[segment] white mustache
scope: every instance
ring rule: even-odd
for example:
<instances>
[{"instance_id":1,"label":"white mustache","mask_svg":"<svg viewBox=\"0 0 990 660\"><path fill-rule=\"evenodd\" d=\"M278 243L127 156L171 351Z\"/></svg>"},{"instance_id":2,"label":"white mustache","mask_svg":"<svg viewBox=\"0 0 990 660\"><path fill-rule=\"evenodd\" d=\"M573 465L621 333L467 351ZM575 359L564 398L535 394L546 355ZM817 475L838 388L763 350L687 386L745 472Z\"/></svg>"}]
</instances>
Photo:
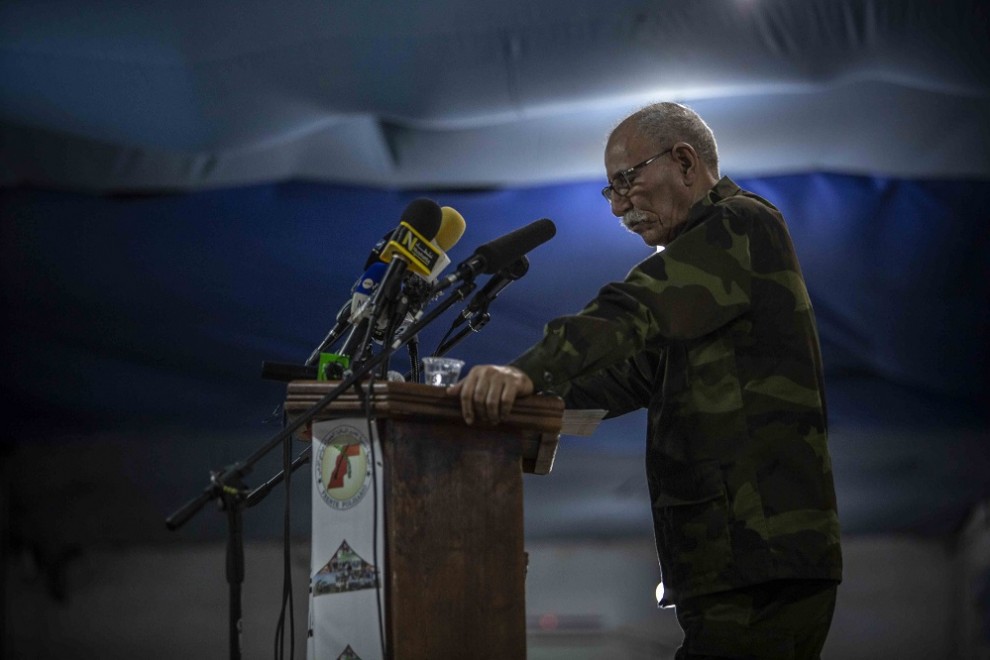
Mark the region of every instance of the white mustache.
<instances>
[{"instance_id":1,"label":"white mustache","mask_svg":"<svg viewBox=\"0 0 990 660\"><path fill-rule=\"evenodd\" d=\"M632 209L624 214L621 219L622 223L626 228L630 229L636 225L648 220L649 220L649 215L643 211L636 209Z\"/></svg>"}]
</instances>

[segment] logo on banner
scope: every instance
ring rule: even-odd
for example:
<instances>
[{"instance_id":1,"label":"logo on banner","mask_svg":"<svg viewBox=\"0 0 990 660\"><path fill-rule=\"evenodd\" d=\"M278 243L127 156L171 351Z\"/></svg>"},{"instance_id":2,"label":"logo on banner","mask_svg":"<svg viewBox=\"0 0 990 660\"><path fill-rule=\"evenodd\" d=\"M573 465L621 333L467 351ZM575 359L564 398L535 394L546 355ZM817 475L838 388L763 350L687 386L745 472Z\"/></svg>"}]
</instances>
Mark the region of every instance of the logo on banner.
<instances>
[{"instance_id":1,"label":"logo on banner","mask_svg":"<svg viewBox=\"0 0 990 660\"><path fill-rule=\"evenodd\" d=\"M346 510L355 506L363 497L370 487L372 466L369 456L370 452L370 445L367 438L356 428L344 424L333 429L321 440L317 458L316 471L316 485L323 500L331 507L338 510Z\"/></svg>"}]
</instances>

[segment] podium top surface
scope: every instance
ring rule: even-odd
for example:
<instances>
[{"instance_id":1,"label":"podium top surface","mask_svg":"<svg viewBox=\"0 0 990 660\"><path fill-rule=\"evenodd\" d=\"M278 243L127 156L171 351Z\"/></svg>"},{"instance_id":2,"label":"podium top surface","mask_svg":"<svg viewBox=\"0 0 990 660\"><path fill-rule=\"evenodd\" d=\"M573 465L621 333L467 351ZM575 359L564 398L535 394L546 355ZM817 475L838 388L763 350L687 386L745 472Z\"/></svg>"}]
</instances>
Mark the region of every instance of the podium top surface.
<instances>
[{"instance_id":1,"label":"podium top surface","mask_svg":"<svg viewBox=\"0 0 990 660\"><path fill-rule=\"evenodd\" d=\"M460 402L458 398L447 394L445 388L415 383L385 381L375 383L371 395L372 412L377 416L396 417L431 417L437 420L462 421ZM511 415L499 424L500 428L527 430L558 434L561 430L564 403L558 396L534 395L515 400ZM288 383L285 410L290 415L304 413L319 402L340 383L335 381L322 381L300 380ZM352 387L333 400L314 419L338 418L345 415L364 414L363 398Z\"/></svg>"}]
</instances>

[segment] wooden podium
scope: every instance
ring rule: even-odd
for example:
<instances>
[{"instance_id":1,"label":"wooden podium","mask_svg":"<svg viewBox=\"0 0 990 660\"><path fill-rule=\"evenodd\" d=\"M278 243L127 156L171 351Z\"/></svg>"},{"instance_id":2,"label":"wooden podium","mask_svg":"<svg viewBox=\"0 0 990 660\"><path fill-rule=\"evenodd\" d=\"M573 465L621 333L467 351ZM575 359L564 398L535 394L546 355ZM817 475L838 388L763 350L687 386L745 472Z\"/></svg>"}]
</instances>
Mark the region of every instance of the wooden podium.
<instances>
[{"instance_id":1,"label":"wooden podium","mask_svg":"<svg viewBox=\"0 0 990 660\"><path fill-rule=\"evenodd\" d=\"M385 630L390 659L526 658L525 588L526 558L523 545L523 473L544 474L550 473L561 427L563 403L558 397L532 396L516 401L511 416L497 427L464 425L458 399L447 396L443 388L404 382L375 383L371 407L382 449L385 556ZM306 411L337 384L332 382L296 381L289 384L285 409L290 418ZM316 420L365 416L363 403L353 389L328 406Z\"/></svg>"}]
</instances>

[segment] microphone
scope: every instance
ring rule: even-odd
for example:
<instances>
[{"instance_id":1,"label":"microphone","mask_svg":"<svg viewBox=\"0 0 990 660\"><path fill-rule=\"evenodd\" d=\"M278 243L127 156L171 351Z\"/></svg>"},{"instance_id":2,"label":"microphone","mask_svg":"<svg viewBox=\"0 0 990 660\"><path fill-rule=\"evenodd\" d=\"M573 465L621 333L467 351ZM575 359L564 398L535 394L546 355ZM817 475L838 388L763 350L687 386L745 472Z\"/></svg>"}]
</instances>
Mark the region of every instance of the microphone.
<instances>
[{"instance_id":1,"label":"microphone","mask_svg":"<svg viewBox=\"0 0 990 660\"><path fill-rule=\"evenodd\" d=\"M450 250L461 238L465 230L466 224L462 215L450 206L443 206L441 210L441 224L436 236L431 242L442 252ZM367 269L376 262L386 262L383 253L392 236L393 231L388 231L375 245L370 252L363 267ZM426 279L435 281L438 275L450 262L449 257L443 254Z\"/></svg>"},{"instance_id":2,"label":"microphone","mask_svg":"<svg viewBox=\"0 0 990 660\"><path fill-rule=\"evenodd\" d=\"M551 220L545 218L536 221L485 244L476 249L473 255L459 265L454 273L440 281L438 288L444 288L458 281L473 277L480 273L494 274L506 267L513 261L553 238L557 229Z\"/></svg>"},{"instance_id":3,"label":"microphone","mask_svg":"<svg viewBox=\"0 0 990 660\"><path fill-rule=\"evenodd\" d=\"M363 276L356 281L351 290L352 296L340 309L335 319L335 324L319 346L314 350L305 363L308 366L316 365L320 358L321 354L328 350L340 337L343 333L366 314L366 304L371 295L384 276L386 265L381 262L376 262L369 267Z\"/></svg>"},{"instance_id":4,"label":"microphone","mask_svg":"<svg viewBox=\"0 0 990 660\"><path fill-rule=\"evenodd\" d=\"M464 217L452 207L444 206L441 210L441 222L435 238L430 242L442 252L427 277L418 272L406 274L403 279L404 289L411 300L411 307L417 309L425 305L434 296L433 288L440 274L451 262L445 251L452 248L462 237L466 227ZM371 251L365 263L365 268L369 269L376 264L384 266L382 256L393 232L388 232L378 242ZM381 341L390 319L380 319L374 330L376 341ZM380 276L377 281L382 281Z\"/></svg>"},{"instance_id":5,"label":"microphone","mask_svg":"<svg viewBox=\"0 0 990 660\"><path fill-rule=\"evenodd\" d=\"M350 312L349 321L353 323L360 320L367 312L367 304L376 289L383 279L387 268L385 263L379 261L372 264L352 288L352 296L350 302Z\"/></svg>"},{"instance_id":6,"label":"microphone","mask_svg":"<svg viewBox=\"0 0 990 660\"><path fill-rule=\"evenodd\" d=\"M374 327L381 316L386 303L393 302L407 270L427 277L439 261L442 253L432 242L440 227L442 220L442 211L434 201L424 198L418 198L410 203L404 211L399 225L393 232L381 252L381 260L388 264L380 282L362 308L367 312L353 329L340 353L343 357L360 359L364 352L370 329Z\"/></svg>"},{"instance_id":7,"label":"microphone","mask_svg":"<svg viewBox=\"0 0 990 660\"><path fill-rule=\"evenodd\" d=\"M436 282L441 272L450 264L450 260L446 253L458 242L463 235L466 228L466 223L462 215L452 207L444 206L441 210L442 217L440 227L432 243L441 251L441 256L428 275L424 279L431 284Z\"/></svg>"},{"instance_id":8,"label":"microphone","mask_svg":"<svg viewBox=\"0 0 990 660\"><path fill-rule=\"evenodd\" d=\"M405 286L404 290L410 299L410 311L415 313L436 297L435 285L442 271L451 263L446 251L452 248L462 237L466 228L466 223L462 215L452 207L444 206L441 210L442 216L441 225L433 242L441 251L441 257L427 277L407 275L404 282Z\"/></svg>"},{"instance_id":9,"label":"microphone","mask_svg":"<svg viewBox=\"0 0 990 660\"><path fill-rule=\"evenodd\" d=\"M394 230L390 230L383 235L371 250L365 262L364 267L366 271L372 264L382 261L381 256L383 250L391 237Z\"/></svg>"},{"instance_id":10,"label":"microphone","mask_svg":"<svg viewBox=\"0 0 990 660\"><path fill-rule=\"evenodd\" d=\"M445 205L441 209L441 221L435 237L431 242L440 252L440 256L427 277L420 272L407 272L403 277L402 297L408 300L408 304L403 304L401 310L390 304L387 313L379 315L378 323L372 329L372 338L377 342L382 342L392 323L398 325L395 333L401 335L417 313L435 297L434 285L440 274L449 264L450 260L445 251L453 247L463 235L466 228L466 223L462 215L451 207ZM385 263L380 261L391 236L391 231L372 249L368 259L369 271L364 277L367 278L372 269L380 267L382 274L385 270ZM365 316L369 310L368 306L360 307L357 304L359 294L355 293L351 322L361 321L361 317L354 317L359 308ZM375 281L379 283L383 277L379 276Z\"/></svg>"},{"instance_id":11,"label":"microphone","mask_svg":"<svg viewBox=\"0 0 990 660\"><path fill-rule=\"evenodd\" d=\"M389 284L391 278L400 278L406 269L427 277L441 258L441 250L432 242L439 230L442 220L442 210L434 201L420 197L409 204L403 214L399 226L395 229L381 253L381 260L389 265L389 271L402 270L398 275L386 274L385 284Z\"/></svg>"},{"instance_id":12,"label":"microphone","mask_svg":"<svg viewBox=\"0 0 990 660\"><path fill-rule=\"evenodd\" d=\"M426 305L439 297L435 286L440 274L451 263L446 251L454 247L464 234L467 224L461 214L449 206L444 206L439 209L441 213L440 228L433 243L444 252L428 277L407 274L404 282L403 295L408 302L404 309L398 310L390 321L396 325L394 335L402 337ZM382 340L388 329L387 324L378 323L375 339Z\"/></svg>"},{"instance_id":13,"label":"microphone","mask_svg":"<svg viewBox=\"0 0 990 660\"><path fill-rule=\"evenodd\" d=\"M457 244L464 233L466 228L466 223L462 215L456 210L449 206L445 206L441 208L442 219L440 227L437 233L435 240L436 245L442 250L447 251Z\"/></svg>"},{"instance_id":14,"label":"microphone","mask_svg":"<svg viewBox=\"0 0 990 660\"><path fill-rule=\"evenodd\" d=\"M467 306L455 320L452 327L456 328L479 312L484 312L501 291L514 281L519 279L527 273L529 268L529 261L526 256L522 256L501 270L488 281L482 289L478 291Z\"/></svg>"},{"instance_id":15,"label":"microphone","mask_svg":"<svg viewBox=\"0 0 990 660\"><path fill-rule=\"evenodd\" d=\"M334 326L320 345L308 358L306 365L316 365L322 353L329 349L345 331L369 316L371 312L369 302L374 292L384 279L388 267L382 256L397 231L393 230L385 234L372 249L364 265L365 271L351 289L351 299L344 303L336 317ZM465 221L457 211L449 207L442 207L440 225L432 242L441 252L440 258L432 269L430 283L435 282L438 275L451 262L443 251L456 244L465 231ZM344 350L351 351L367 333L368 323L358 333L352 332L345 344ZM411 213L420 222L424 221L416 209L419 205L410 204L403 215ZM387 324L380 321L373 330L377 340L381 338ZM432 227L432 222L428 221L426 226L414 225L419 230L429 231ZM429 204L424 204L428 214L434 213ZM342 357L349 358L350 352L337 354ZM424 295L423 304L429 297ZM424 277L417 272L418 279Z\"/></svg>"}]
</instances>

